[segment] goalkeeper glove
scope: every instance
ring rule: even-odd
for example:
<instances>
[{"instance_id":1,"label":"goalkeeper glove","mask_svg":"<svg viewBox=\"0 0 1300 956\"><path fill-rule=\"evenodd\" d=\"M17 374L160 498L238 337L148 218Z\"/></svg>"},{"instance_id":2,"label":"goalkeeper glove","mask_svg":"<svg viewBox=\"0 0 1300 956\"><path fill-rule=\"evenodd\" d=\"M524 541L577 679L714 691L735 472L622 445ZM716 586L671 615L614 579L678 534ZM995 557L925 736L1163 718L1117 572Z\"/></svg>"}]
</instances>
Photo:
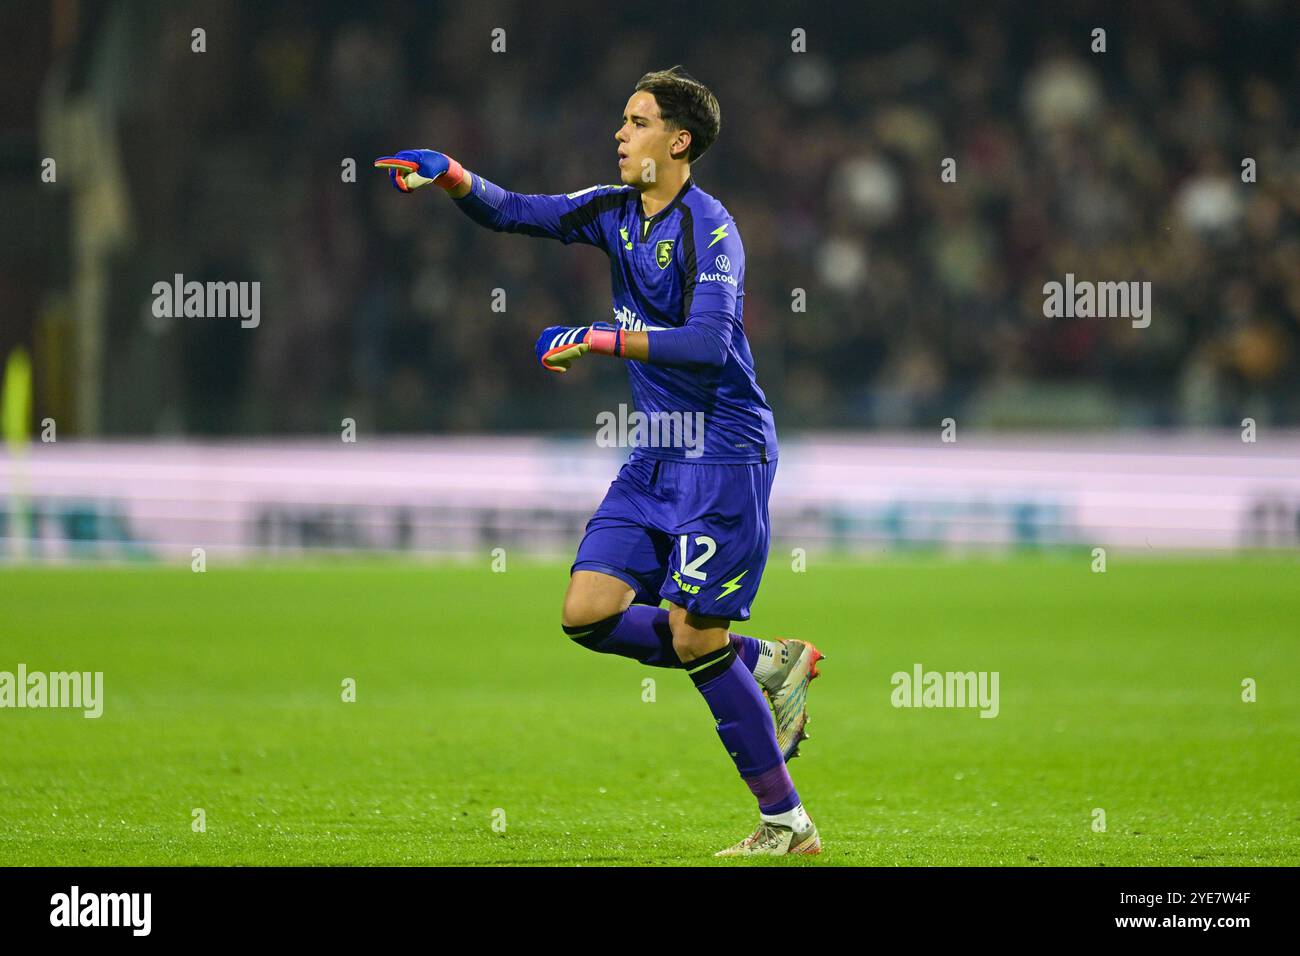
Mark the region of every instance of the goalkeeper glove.
<instances>
[{"instance_id":1,"label":"goalkeeper glove","mask_svg":"<svg viewBox=\"0 0 1300 956\"><path fill-rule=\"evenodd\" d=\"M536 354L542 366L548 370L558 372L566 372L573 361L589 351L619 357L624 356L624 331L620 328L604 322L587 327L550 327L544 330L536 344Z\"/></svg>"},{"instance_id":2,"label":"goalkeeper glove","mask_svg":"<svg viewBox=\"0 0 1300 956\"><path fill-rule=\"evenodd\" d=\"M394 187L405 193L434 182L444 190L451 191L460 185L464 178L464 170L460 163L445 154L426 149L413 150L403 150L392 156L382 157L373 162L376 168L387 169Z\"/></svg>"}]
</instances>

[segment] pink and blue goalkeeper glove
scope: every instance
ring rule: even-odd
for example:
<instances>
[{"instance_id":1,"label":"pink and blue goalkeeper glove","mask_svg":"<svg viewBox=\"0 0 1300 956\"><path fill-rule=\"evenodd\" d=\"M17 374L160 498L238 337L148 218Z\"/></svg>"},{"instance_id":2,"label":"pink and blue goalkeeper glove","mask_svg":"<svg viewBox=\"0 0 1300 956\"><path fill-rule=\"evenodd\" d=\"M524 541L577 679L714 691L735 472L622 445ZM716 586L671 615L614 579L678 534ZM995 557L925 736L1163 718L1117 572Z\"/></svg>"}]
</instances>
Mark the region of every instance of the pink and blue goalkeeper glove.
<instances>
[{"instance_id":1,"label":"pink and blue goalkeeper glove","mask_svg":"<svg viewBox=\"0 0 1300 956\"><path fill-rule=\"evenodd\" d=\"M586 327L550 327L544 330L536 343L536 354L541 365L548 370L556 372L566 372L574 360L590 351L622 358L624 354L624 333L621 328L602 322Z\"/></svg>"},{"instance_id":2,"label":"pink and blue goalkeeper glove","mask_svg":"<svg viewBox=\"0 0 1300 956\"><path fill-rule=\"evenodd\" d=\"M374 162L375 168L388 169L393 186L403 192L409 192L433 182L445 190L450 191L460 185L464 177L464 170L460 163L445 154L427 149L401 150L393 156L381 157Z\"/></svg>"}]
</instances>

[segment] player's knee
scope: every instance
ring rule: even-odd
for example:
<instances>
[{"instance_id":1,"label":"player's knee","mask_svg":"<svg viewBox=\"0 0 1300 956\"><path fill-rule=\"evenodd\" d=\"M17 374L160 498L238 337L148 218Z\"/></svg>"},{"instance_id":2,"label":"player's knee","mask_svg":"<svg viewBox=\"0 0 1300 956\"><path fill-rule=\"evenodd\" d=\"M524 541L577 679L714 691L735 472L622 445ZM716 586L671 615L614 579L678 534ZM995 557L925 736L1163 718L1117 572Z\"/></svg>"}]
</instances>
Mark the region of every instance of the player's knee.
<instances>
[{"instance_id":1,"label":"player's knee","mask_svg":"<svg viewBox=\"0 0 1300 956\"><path fill-rule=\"evenodd\" d=\"M673 634L673 647L679 659L685 664L720 650L727 645L730 639L725 632L720 634L715 631L693 631L689 633Z\"/></svg>"},{"instance_id":2,"label":"player's knee","mask_svg":"<svg viewBox=\"0 0 1300 956\"><path fill-rule=\"evenodd\" d=\"M570 593L566 596L562 610L561 625L565 630L594 625L619 613L621 609L616 601L604 600L597 596Z\"/></svg>"},{"instance_id":3,"label":"player's knee","mask_svg":"<svg viewBox=\"0 0 1300 956\"><path fill-rule=\"evenodd\" d=\"M606 602L580 598L572 600L566 598L562 616L562 631L575 643L592 650L600 650L602 643L620 623L622 616L622 610L615 606L606 606Z\"/></svg>"},{"instance_id":4,"label":"player's knee","mask_svg":"<svg viewBox=\"0 0 1300 956\"><path fill-rule=\"evenodd\" d=\"M709 652L703 648L703 643L700 639L698 634L673 631L673 648L679 659L684 662L689 662Z\"/></svg>"},{"instance_id":5,"label":"player's knee","mask_svg":"<svg viewBox=\"0 0 1300 956\"><path fill-rule=\"evenodd\" d=\"M670 609L669 622L674 650L681 661L686 662L702 657L723 647L729 639L725 629L721 627L722 622L694 617L683 608L676 606Z\"/></svg>"},{"instance_id":6,"label":"player's knee","mask_svg":"<svg viewBox=\"0 0 1300 956\"><path fill-rule=\"evenodd\" d=\"M633 590L621 581L602 575L578 571L571 579L563 603L561 624L566 630L595 624L615 616L627 608L634 594Z\"/></svg>"}]
</instances>

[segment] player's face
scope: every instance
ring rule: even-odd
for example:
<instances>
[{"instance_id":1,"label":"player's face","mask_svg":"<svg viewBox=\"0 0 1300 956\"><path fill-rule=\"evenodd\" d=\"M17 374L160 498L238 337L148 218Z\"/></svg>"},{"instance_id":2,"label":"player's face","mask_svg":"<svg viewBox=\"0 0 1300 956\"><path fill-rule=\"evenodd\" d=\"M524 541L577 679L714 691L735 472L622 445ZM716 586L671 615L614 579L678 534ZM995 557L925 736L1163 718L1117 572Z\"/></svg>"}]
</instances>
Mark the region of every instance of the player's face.
<instances>
[{"instance_id":1,"label":"player's face","mask_svg":"<svg viewBox=\"0 0 1300 956\"><path fill-rule=\"evenodd\" d=\"M633 94L625 106L622 125L617 132L619 170L622 183L646 189L655 182L657 170L671 161L670 147L675 143L680 153L682 131L668 129L661 117L654 95L644 90Z\"/></svg>"}]
</instances>

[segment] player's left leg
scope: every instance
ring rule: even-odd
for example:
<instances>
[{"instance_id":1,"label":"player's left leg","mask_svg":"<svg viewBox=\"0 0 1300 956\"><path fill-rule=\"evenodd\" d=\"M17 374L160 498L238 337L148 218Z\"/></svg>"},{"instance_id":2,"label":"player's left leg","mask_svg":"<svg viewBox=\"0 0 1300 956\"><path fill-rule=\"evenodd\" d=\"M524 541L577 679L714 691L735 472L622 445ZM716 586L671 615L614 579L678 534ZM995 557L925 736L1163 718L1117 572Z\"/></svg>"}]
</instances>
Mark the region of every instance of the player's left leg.
<instances>
[{"instance_id":1,"label":"player's left leg","mask_svg":"<svg viewBox=\"0 0 1300 956\"><path fill-rule=\"evenodd\" d=\"M719 856L762 854L811 854L820 852L820 840L815 826L804 810L780 750L769 708L757 681L738 656L728 637L729 619L700 616L678 605L671 605L669 617L674 649L714 716L717 733L759 805L761 822L754 834L734 846L719 852Z\"/></svg>"},{"instance_id":2,"label":"player's left leg","mask_svg":"<svg viewBox=\"0 0 1300 956\"><path fill-rule=\"evenodd\" d=\"M676 545L671 551L667 578L660 593L666 599L704 615L739 621L747 621L766 565L770 536L769 502L777 464L773 461L749 464L693 464L682 462L664 462L659 479L664 494L675 503L674 522ZM817 665L824 655L807 640L762 640L731 633L731 642L770 700L779 744L785 761L798 756L808 723L807 697L812 680L819 676Z\"/></svg>"},{"instance_id":3,"label":"player's left leg","mask_svg":"<svg viewBox=\"0 0 1300 956\"><path fill-rule=\"evenodd\" d=\"M714 716L718 732L743 779L759 801L761 824L752 836L719 855L762 853L816 853L821 842L794 789L759 677L743 664L740 653L727 637L731 620L747 620L766 564L770 534L768 504L776 463L734 464L698 464L665 461L661 471L666 493L676 504L674 516L678 547L672 553L668 579L659 593L673 605L669 617L674 647ZM793 641L781 646L788 651Z\"/></svg>"}]
</instances>

